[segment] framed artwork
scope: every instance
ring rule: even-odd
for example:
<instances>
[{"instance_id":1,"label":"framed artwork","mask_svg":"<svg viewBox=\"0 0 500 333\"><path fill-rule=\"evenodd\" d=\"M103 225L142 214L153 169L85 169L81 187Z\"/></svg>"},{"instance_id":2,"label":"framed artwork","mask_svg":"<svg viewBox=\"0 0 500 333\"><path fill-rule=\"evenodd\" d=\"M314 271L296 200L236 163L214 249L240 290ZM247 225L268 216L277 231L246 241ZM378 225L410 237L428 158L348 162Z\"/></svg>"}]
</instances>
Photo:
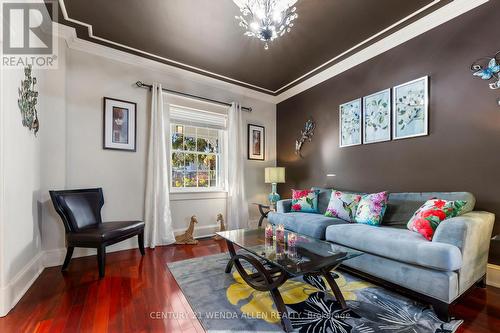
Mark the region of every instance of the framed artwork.
<instances>
[{"instance_id":1,"label":"framed artwork","mask_svg":"<svg viewBox=\"0 0 500 333\"><path fill-rule=\"evenodd\" d=\"M393 88L393 139L401 139L428 135L428 76L426 76L400 85Z\"/></svg>"},{"instance_id":2,"label":"framed artwork","mask_svg":"<svg viewBox=\"0 0 500 333\"><path fill-rule=\"evenodd\" d=\"M136 130L137 126L136 121L137 111L137 107L136 103L110 98L104 96L103 107L103 149L109 149L131 151L136 151Z\"/></svg>"},{"instance_id":3,"label":"framed artwork","mask_svg":"<svg viewBox=\"0 0 500 333\"><path fill-rule=\"evenodd\" d=\"M251 124L248 124L248 160L256 160L265 161L265 127Z\"/></svg>"},{"instance_id":4,"label":"framed artwork","mask_svg":"<svg viewBox=\"0 0 500 333\"><path fill-rule=\"evenodd\" d=\"M363 98L363 143L366 144L387 141L391 140L391 93L390 88L370 95Z\"/></svg>"},{"instance_id":5,"label":"framed artwork","mask_svg":"<svg viewBox=\"0 0 500 333\"><path fill-rule=\"evenodd\" d=\"M355 145L360 145L362 140L361 133L361 99L356 99L356 100L340 105L339 110L339 146L342 147L354 146Z\"/></svg>"}]
</instances>

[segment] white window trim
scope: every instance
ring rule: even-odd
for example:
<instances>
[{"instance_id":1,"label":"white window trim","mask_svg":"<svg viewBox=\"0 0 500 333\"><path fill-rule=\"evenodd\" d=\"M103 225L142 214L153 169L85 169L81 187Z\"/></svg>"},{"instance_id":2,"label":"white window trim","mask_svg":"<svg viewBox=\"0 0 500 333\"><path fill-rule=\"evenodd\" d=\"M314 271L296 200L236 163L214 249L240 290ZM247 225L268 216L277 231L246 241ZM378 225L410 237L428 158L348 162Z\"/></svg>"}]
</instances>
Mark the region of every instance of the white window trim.
<instances>
[{"instance_id":1,"label":"white window trim","mask_svg":"<svg viewBox=\"0 0 500 333\"><path fill-rule=\"evenodd\" d=\"M172 187L172 182L173 176L171 163L169 163L168 171L169 173L169 191L172 195L193 194L209 194L224 193L226 196L228 192L228 176L227 169L228 165L227 156L227 137L228 139L227 129L219 129L223 132L222 143L218 146L221 151L218 155L221 157L217 168L221 168L220 173L220 181L223 185L223 187ZM207 112L207 114L212 114L217 113L226 118L228 114L224 114L207 110L207 111L192 107L187 99L181 106L181 103L170 104L169 107L180 108L184 108L188 110ZM172 146L172 138L171 140L172 133L170 133L170 126L169 130L170 136L168 139L170 147L170 159L173 152L175 151ZM170 125L177 123L183 124L179 121L172 118L168 120ZM185 126L194 126L189 124L185 124Z\"/></svg>"}]
</instances>

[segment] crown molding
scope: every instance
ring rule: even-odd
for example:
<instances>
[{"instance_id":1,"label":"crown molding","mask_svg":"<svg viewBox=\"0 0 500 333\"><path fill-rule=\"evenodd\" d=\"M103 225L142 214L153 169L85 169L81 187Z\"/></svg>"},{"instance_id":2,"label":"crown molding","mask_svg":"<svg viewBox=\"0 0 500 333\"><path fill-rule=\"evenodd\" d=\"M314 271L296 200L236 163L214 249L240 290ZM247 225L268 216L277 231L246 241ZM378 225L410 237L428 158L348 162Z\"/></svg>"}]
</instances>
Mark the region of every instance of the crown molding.
<instances>
[{"instance_id":1,"label":"crown molding","mask_svg":"<svg viewBox=\"0 0 500 333\"><path fill-rule=\"evenodd\" d=\"M288 88L303 80L313 74L319 72L333 62L354 51L378 37L402 24L444 0L435 0L395 23L373 35L365 40L329 60L305 74L277 89L273 90L262 87L226 76L178 61L177 61L138 49L98 36L94 33L92 25L76 19L69 17L64 0L58 0L64 20L86 28L90 39L95 40L98 44L103 43L107 46L112 45L139 55L141 54L150 59L157 60L175 67L179 66L184 69L195 72L229 82L272 95L276 96Z\"/></svg>"},{"instance_id":2,"label":"crown molding","mask_svg":"<svg viewBox=\"0 0 500 333\"><path fill-rule=\"evenodd\" d=\"M254 86L258 91L247 87L252 85L180 63L179 65L197 70L197 72L167 64L159 61L162 60L171 61L155 55L147 54L158 60L154 60L89 41L77 37L75 28L57 23L57 35L65 40L69 48L105 57L114 60L163 72L168 75L201 83L237 94L271 103L277 104L317 85L379 55L412 39L477 7L486 3L491 0L456 0L440 8L359 51L339 62L327 67L330 63L367 43L377 37L433 6L442 0L436 0L412 14L341 54L333 58L297 79L274 91ZM59 0L65 20L84 26L88 29L91 38L122 47L122 45L94 36L91 25L69 18L66 11L63 0ZM315 72L317 73L294 86L288 87ZM123 47L129 49L146 55L145 52L128 47Z\"/></svg>"},{"instance_id":3,"label":"crown molding","mask_svg":"<svg viewBox=\"0 0 500 333\"><path fill-rule=\"evenodd\" d=\"M177 61L154 54L138 49L119 43L100 37L94 34L92 25L69 17L64 0L59 0L59 3L64 20L87 28L89 37L97 41L98 41L128 50L142 54L151 58L160 60L174 65L170 67L175 67L175 65L181 66L188 69L196 72L224 80L248 87L254 90L263 91L269 94L274 94L272 90L261 87L216 73L197 67L193 66Z\"/></svg>"},{"instance_id":4,"label":"crown molding","mask_svg":"<svg viewBox=\"0 0 500 333\"><path fill-rule=\"evenodd\" d=\"M331 66L276 96L276 103L279 103L313 87L354 67L379 55L416 37L473 9L488 2L490 0L456 0L446 5L405 27L388 36L345 59Z\"/></svg>"},{"instance_id":5,"label":"crown molding","mask_svg":"<svg viewBox=\"0 0 500 333\"><path fill-rule=\"evenodd\" d=\"M75 28L54 22L56 25L56 34L59 38L64 39L69 49L85 52L132 65L156 71L160 71L169 76L180 79L192 81L228 91L232 93L251 98L254 98L266 102L275 103L275 97L269 94L260 92L256 90L201 74L136 55L82 39L77 36Z\"/></svg>"},{"instance_id":6,"label":"crown molding","mask_svg":"<svg viewBox=\"0 0 500 333\"><path fill-rule=\"evenodd\" d=\"M384 29L373 35L349 49L330 59L324 63L283 86L274 92L277 96L281 92L285 91L288 87L292 86L297 82L299 82L312 74L317 73L323 68L324 68L331 64L336 60L340 59L346 55L359 48L387 32L397 27L403 23L418 15L428 9L441 2L443 0L435 0L404 18Z\"/></svg>"}]
</instances>

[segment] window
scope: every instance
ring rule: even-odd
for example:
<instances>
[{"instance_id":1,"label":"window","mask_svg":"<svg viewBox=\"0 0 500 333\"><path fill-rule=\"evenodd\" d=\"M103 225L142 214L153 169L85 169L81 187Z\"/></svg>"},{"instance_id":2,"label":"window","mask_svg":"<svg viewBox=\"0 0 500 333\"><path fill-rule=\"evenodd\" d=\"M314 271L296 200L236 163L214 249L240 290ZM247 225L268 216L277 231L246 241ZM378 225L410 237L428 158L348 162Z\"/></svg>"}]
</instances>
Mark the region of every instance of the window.
<instances>
[{"instance_id":1,"label":"window","mask_svg":"<svg viewBox=\"0 0 500 333\"><path fill-rule=\"evenodd\" d=\"M221 115L217 115L224 123L224 128L218 128L208 117L204 122L203 113L171 107L171 191L199 191L224 190L225 186L225 182L223 144L225 133L225 116ZM210 115L208 112L205 116Z\"/></svg>"}]
</instances>

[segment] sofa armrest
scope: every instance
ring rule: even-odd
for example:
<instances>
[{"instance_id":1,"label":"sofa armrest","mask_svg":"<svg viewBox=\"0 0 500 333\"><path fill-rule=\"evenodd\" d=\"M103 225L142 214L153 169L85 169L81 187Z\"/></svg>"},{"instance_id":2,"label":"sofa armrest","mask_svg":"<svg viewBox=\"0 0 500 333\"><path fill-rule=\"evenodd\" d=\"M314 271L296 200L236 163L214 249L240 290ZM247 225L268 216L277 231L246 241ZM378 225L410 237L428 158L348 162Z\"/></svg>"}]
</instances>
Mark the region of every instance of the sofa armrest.
<instances>
[{"instance_id":1,"label":"sofa armrest","mask_svg":"<svg viewBox=\"0 0 500 333\"><path fill-rule=\"evenodd\" d=\"M286 200L281 200L276 203L276 211L279 213L287 213L291 211L292 201L291 199L284 199Z\"/></svg>"},{"instance_id":2,"label":"sofa armrest","mask_svg":"<svg viewBox=\"0 0 500 333\"><path fill-rule=\"evenodd\" d=\"M456 246L462 251L462 266L459 273L460 294L465 291L476 282L483 277L486 271L491 236L495 218L494 214L486 212L473 211L457 217L446 220L440 223L433 238L432 242L446 243Z\"/></svg>"}]
</instances>

